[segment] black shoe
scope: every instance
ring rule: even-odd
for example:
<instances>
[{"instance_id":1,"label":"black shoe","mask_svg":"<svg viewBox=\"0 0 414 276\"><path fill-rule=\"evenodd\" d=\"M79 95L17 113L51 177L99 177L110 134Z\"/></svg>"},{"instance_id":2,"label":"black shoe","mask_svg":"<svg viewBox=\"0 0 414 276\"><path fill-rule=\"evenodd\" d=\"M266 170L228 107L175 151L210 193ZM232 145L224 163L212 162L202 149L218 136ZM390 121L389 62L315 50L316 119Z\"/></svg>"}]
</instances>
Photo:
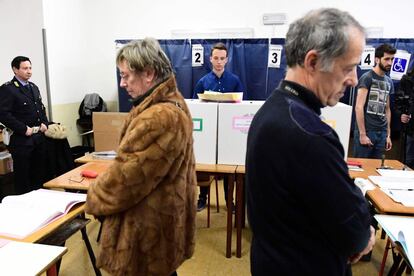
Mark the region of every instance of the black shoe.
<instances>
[{"instance_id":1,"label":"black shoe","mask_svg":"<svg viewBox=\"0 0 414 276\"><path fill-rule=\"evenodd\" d=\"M197 203L197 212L199 212L206 208L206 200L202 200L200 198Z\"/></svg>"}]
</instances>

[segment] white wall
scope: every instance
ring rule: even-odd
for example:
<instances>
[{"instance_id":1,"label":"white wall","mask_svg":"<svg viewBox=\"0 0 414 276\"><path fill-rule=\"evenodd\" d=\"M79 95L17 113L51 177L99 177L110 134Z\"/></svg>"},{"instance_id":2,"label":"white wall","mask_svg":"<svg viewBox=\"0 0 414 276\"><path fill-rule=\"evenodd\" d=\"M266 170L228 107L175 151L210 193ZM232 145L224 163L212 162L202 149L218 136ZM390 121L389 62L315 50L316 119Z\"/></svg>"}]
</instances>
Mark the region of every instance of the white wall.
<instances>
[{"instance_id":1,"label":"white wall","mask_svg":"<svg viewBox=\"0 0 414 276\"><path fill-rule=\"evenodd\" d=\"M351 12L366 27L384 27L384 37L414 38L412 28L414 21L409 8L398 9L398 20L391 20L390 5L381 4L377 1L362 1L356 0L342 1L320 0L316 1L298 0L283 1L267 0L258 0L254 1L242 0L235 1L211 0L203 4L190 0L174 1L90 0L43 0L45 26L47 31L52 100L53 105L80 101L85 93L98 92L107 101L117 101L117 93L115 67L115 53L114 40L121 39L141 38L147 36L159 38L171 38L171 30L182 29L191 29L197 31L215 28L254 28L255 37L284 37L288 26L263 26L262 21L262 14L272 12L286 12L288 17L288 23L314 8L334 6ZM401 6L406 7L411 6L411 0L397 0L392 2L393 7Z\"/></svg>"},{"instance_id":2,"label":"white wall","mask_svg":"<svg viewBox=\"0 0 414 276\"><path fill-rule=\"evenodd\" d=\"M0 57L0 85L7 81L11 80L14 75L11 68L11 62L14 57L20 55L26 56L30 58L32 62L33 74L31 79L35 84L39 86L43 99L43 103L47 106L47 98L43 49L42 37L43 19L43 15L42 0L33 0L29 1L23 0L0 0L0 32L1 36Z\"/></svg>"}]
</instances>

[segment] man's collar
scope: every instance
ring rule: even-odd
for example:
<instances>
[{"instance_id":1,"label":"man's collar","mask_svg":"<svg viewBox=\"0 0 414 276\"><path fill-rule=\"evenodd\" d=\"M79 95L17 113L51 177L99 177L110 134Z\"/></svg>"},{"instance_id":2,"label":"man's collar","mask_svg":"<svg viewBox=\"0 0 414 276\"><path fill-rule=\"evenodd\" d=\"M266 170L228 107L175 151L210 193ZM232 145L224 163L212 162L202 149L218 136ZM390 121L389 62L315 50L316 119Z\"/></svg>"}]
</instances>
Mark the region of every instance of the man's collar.
<instances>
[{"instance_id":1,"label":"man's collar","mask_svg":"<svg viewBox=\"0 0 414 276\"><path fill-rule=\"evenodd\" d=\"M25 86L29 84L29 82L28 81L24 81L19 78L15 75L15 78L19 81L22 86Z\"/></svg>"},{"instance_id":2,"label":"man's collar","mask_svg":"<svg viewBox=\"0 0 414 276\"><path fill-rule=\"evenodd\" d=\"M213 68L212 72L217 78L221 78L225 73L225 69L221 72L220 77L214 69Z\"/></svg>"},{"instance_id":3,"label":"man's collar","mask_svg":"<svg viewBox=\"0 0 414 276\"><path fill-rule=\"evenodd\" d=\"M298 83L286 80L284 80L280 83L279 88L281 90L288 94L298 98L302 100L305 104L313 110L319 115L321 114L321 113L320 109L324 107L323 106L319 99L316 96L312 91L303 86Z\"/></svg>"}]
</instances>

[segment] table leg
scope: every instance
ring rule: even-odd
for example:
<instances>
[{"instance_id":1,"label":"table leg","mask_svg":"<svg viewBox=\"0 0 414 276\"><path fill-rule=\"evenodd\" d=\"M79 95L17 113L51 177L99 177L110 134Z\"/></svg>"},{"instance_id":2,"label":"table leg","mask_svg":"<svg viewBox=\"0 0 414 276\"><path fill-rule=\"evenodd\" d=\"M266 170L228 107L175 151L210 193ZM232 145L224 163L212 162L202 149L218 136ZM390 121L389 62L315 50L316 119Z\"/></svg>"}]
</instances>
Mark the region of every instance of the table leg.
<instances>
[{"instance_id":1,"label":"table leg","mask_svg":"<svg viewBox=\"0 0 414 276\"><path fill-rule=\"evenodd\" d=\"M242 217L243 213L243 208L244 204L243 197L243 185L244 187L243 179L244 175L240 174L237 174L236 177L236 219L235 217L236 223L237 234L236 249L236 257L240 258L241 256L241 249L242 227L242 219L245 219Z\"/></svg>"},{"instance_id":2,"label":"table leg","mask_svg":"<svg viewBox=\"0 0 414 276\"><path fill-rule=\"evenodd\" d=\"M382 276L384 271L386 261L388 254L389 249L391 245L390 239L388 237L387 240L386 245L385 247L383 256L380 268L379 275L380 276Z\"/></svg>"},{"instance_id":3,"label":"table leg","mask_svg":"<svg viewBox=\"0 0 414 276\"><path fill-rule=\"evenodd\" d=\"M231 253L232 233L232 208L231 204L233 201L234 181L234 174L230 174L224 177L228 177L228 187L227 200L227 204L231 206L227 206L227 232L226 251L226 256L227 258L231 258Z\"/></svg>"},{"instance_id":4,"label":"table leg","mask_svg":"<svg viewBox=\"0 0 414 276\"><path fill-rule=\"evenodd\" d=\"M56 276L58 275L57 270L56 263L54 264L50 267L47 269L46 274L48 276Z\"/></svg>"},{"instance_id":5,"label":"table leg","mask_svg":"<svg viewBox=\"0 0 414 276\"><path fill-rule=\"evenodd\" d=\"M96 259L91 245L88 238L86 231L86 227L85 227L81 229L81 234L85 244L87 248L88 253L93 266L94 271L96 276L100 276L102 275L99 269L97 268L96 263Z\"/></svg>"}]
</instances>

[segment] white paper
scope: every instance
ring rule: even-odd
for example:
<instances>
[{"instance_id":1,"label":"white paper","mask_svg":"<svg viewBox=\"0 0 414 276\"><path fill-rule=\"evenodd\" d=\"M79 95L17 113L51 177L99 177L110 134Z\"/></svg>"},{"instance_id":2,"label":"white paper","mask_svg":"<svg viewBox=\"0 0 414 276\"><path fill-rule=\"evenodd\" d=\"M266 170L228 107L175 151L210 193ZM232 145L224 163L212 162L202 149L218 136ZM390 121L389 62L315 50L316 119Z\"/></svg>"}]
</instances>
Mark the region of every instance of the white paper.
<instances>
[{"instance_id":1,"label":"white paper","mask_svg":"<svg viewBox=\"0 0 414 276\"><path fill-rule=\"evenodd\" d=\"M414 180L410 178L393 177L383 176L369 176L368 178L375 184L379 186L380 188L389 189L398 189L407 190L414 189Z\"/></svg>"},{"instance_id":2,"label":"white paper","mask_svg":"<svg viewBox=\"0 0 414 276\"><path fill-rule=\"evenodd\" d=\"M387 215L374 215L375 218L387 234L392 241L399 241L403 248L411 264L414 264L414 230L413 232L414 226L414 217L395 216Z\"/></svg>"},{"instance_id":3,"label":"white paper","mask_svg":"<svg viewBox=\"0 0 414 276\"><path fill-rule=\"evenodd\" d=\"M374 190L375 188L375 187L371 182L366 179L360 178L356 178L354 181L354 182L361 190L364 196L368 190Z\"/></svg>"},{"instance_id":4,"label":"white paper","mask_svg":"<svg viewBox=\"0 0 414 276\"><path fill-rule=\"evenodd\" d=\"M40 189L24 194L5 197L0 205L0 235L8 236L18 238L23 238L37 230L66 213L77 203L86 201L86 194L64 192L44 189Z\"/></svg>"},{"instance_id":5,"label":"white paper","mask_svg":"<svg viewBox=\"0 0 414 276\"><path fill-rule=\"evenodd\" d=\"M408 207L414 207L414 191L402 190L397 190L383 189L384 188L380 189L395 201L400 203Z\"/></svg>"},{"instance_id":6,"label":"white paper","mask_svg":"<svg viewBox=\"0 0 414 276\"><path fill-rule=\"evenodd\" d=\"M47 267L57 258L63 254L67 250L65 247L61 247L48 245L38 244L11 241L0 248L0 258L1 262L0 271L0 275L37 275L43 271Z\"/></svg>"},{"instance_id":7,"label":"white paper","mask_svg":"<svg viewBox=\"0 0 414 276\"><path fill-rule=\"evenodd\" d=\"M412 178L414 182L414 171L402 170L383 169L377 169L377 172L382 176L393 177Z\"/></svg>"}]
</instances>

